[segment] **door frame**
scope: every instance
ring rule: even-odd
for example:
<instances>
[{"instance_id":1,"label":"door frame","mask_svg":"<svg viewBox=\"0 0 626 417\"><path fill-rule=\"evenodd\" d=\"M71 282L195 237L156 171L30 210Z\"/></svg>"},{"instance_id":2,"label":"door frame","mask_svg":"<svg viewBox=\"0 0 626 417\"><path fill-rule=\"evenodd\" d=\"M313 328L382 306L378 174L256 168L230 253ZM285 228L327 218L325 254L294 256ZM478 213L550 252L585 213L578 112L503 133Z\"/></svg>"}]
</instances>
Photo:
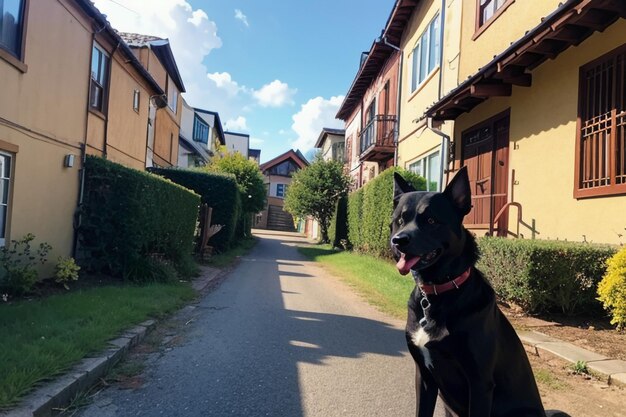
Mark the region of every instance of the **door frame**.
<instances>
[{"instance_id":1,"label":"door frame","mask_svg":"<svg viewBox=\"0 0 626 417\"><path fill-rule=\"evenodd\" d=\"M508 236L508 213L504 213L498 222L503 226L497 228L493 221L496 214L494 205L496 186L496 181L503 186L505 193L504 198L505 204L508 203L509 193L508 181L510 164L509 163L510 125L510 108L505 110L466 129L461 132L461 138L460 163L463 167L465 160L465 140L468 134L480 129L487 127L492 128L492 142L490 168L490 174L491 182L489 203L490 207L489 221L488 225L489 229L489 234L493 236L495 231L500 236ZM499 147L498 137L495 128L497 124L507 119L507 134L505 146ZM504 148L505 152L505 166L503 178L496 175L496 161L497 151ZM479 227L484 225L475 225ZM472 226L472 223L467 226Z\"/></svg>"}]
</instances>

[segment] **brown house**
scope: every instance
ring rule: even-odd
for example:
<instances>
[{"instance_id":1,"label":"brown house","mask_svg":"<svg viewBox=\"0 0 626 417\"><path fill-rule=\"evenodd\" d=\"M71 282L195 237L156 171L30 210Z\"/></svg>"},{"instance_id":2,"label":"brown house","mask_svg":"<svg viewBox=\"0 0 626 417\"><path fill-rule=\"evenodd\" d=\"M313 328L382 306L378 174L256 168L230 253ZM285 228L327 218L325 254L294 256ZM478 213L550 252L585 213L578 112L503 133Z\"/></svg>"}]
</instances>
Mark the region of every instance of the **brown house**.
<instances>
[{"instance_id":1,"label":"brown house","mask_svg":"<svg viewBox=\"0 0 626 417\"><path fill-rule=\"evenodd\" d=\"M144 166L149 102L151 96L161 96L164 92L98 10L87 0L19 0L4 4L0 34L0 81L2 88L0 99L0 195L0 246L31 232L36 235L36 242L45 241L54 246L49 259L72 254L74 238L73 227L74 213L80 200L82 159L85 153L98 154L120 163L140 168Z\"/></svg>"},{"instance_id":2,"label":"brown house","mask_svg":"<svg viewBox=\"0 0 626 417\"><path fill-rule=\"evenodd\" d=\"M267 193L267 207L256 217L254 227L275 230L295 231L294 222L292 216L283 210L284 200L288 187L291 182L293 173L309 165L306 159L299 151L290 150L282 154L263 164L259 167L264 176Z\"/></svg>"},{"instance_id":3,"label":"brown house","mask_svg":"<svg viewBox=\"0 0 626 417\"><path fill-rule=\"evenodd\" d=\"M185 89L168 40L152 36L130 33L120 33L120 35L130 47L143 66L151 75L166 94L161 99L167 103L163 106L160 100L155 100L155 103L150 102L150 122L148 132L146 166L168 167L177 165L178 159L179 138L183 106L180 95Z\"/></svg>"},{"instance_id":4,"label":"brown house","mask_svg":"<svg viewBox=\"0 0 626 417\"><path fill-rule=\"evenodd\" d=\"M361 54L361 65L345 98L336 116L345 122L345 137L346 169L353 178L354 187L359 188L382 171L395 164L399 120L398 101L400 85L401 54L399 47L403 29L416 3L399 1L388 21L382 36L375 41L369 51Z\"/></svg>"}]
</instances>

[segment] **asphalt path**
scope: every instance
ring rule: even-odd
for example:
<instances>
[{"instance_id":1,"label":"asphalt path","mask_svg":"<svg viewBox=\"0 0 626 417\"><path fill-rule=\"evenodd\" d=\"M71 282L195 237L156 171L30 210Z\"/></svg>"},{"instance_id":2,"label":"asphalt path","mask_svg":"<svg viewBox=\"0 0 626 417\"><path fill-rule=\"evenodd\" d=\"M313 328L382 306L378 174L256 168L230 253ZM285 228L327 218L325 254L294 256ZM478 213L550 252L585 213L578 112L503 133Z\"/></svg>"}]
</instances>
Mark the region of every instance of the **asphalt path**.
<instances>
[{"instance_id":1,"label":"asphalt path","mask_svg":"<svg viewBox=\"0 0 626 417\"><path fill-rule=\"evenodd\" d=\"M299 254L295 246L307 242L296 234L257 231L258 245L242 259L219 288L205 296L195 307L193 320L182 330L182 342L149 360L140 388L124 389L114 386L99 393L91 404L77 414L84 417L143 416L273 416L296 417L371 416L415 416L414 365L406 348L402 322L388 317L366 303L345 284Z\"/></svg>"}]
</instances>

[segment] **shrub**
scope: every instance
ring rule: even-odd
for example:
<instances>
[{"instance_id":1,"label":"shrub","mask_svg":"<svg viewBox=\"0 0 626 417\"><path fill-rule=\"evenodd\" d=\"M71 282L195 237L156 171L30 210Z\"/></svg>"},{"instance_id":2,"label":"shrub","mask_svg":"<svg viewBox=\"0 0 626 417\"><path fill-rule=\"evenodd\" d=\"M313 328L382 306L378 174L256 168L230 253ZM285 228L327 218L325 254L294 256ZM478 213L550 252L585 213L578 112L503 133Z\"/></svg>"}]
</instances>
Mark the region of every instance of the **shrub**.
<instances>
[{"instance_id":1,"label":"shrub","mask_svg":"<svg viewBox=\"0 0 626 417\"><path fill-rule=\"evenodd\" d=\"M201 196L202 202L213 208L211 223L225 226L218 233L209 240L209 244L219 251L225 250L231 247L236 236L241 214L241 196L235 178L232 174L210 173L192 170L170 169L152 169L151 171L187 188L191 189ZM241 227L238 233L245 233L245 228Z\"/></svg>"},{"instance_id":2,"label":"shrub","mask_svg":"<svg viewBox=\"0 0 626 417\"><path fill-rule=\"evenodd\" d=\"M33 250L32 243L35 239L34 235L29 233L19 240L12 240L9 245L0 248L0 265L1 269L0 276L0 291L15 296L26 294L32 291L39 278L38 271L36 266L38 263L43 265L47 260L48 253L52 248L48 243L44 242L40 243L36 250Z\"/></svg>"},{"instance_id":3,"label":"shrub","mask_svg":"<svg viewBox=\"0 0 626 417\"><path fill-rule=\"evenodd\" d=\"M362 233L363 219L362 221L364 188L360 188L349 195L348 198L347 217L348 223L348 237L349 245L358 251L363 246Z\"/></svg>"},{"instance_id":4,"label":"shrub","mask_svg":"<svg viewBox=\"0 0 626 417\"><path fill-rule=\"evenodd\" d=\"M78 272L81 268L75 262L74 258L70 257L59 257L57 263L55 267L55 282L62 285L67 289L69 289L68 282L78 280Z\"/></svg>"},{"instance_id":5,"label":"shrub","mask_svg":"<svg viewBox=\"0 0 626 417\"><path fill-rule=\"evenodd\" d=\"M623 248L611 258L607 260L607 267L606 274L598 285L598 289L599 301L603 302L603 307L610 312L612 318L610 323L616 325L618 329L622 329L626 328L626 248Z\"/></svg>"},{"instance_id":6,"label":"shrub","mask_svg":"<svg viewBox=\"0 0 626 417\"><path fill-rule=\"evenodd\" d=\"M560 311L567 314L580 313L596 313L599 309L599 304L596 298L596 288L605 271L605 261L616 252L613 247L557 241L527 240L518 240L498 238L482 238L478 240L481 256L478 266L490 281L496 292L502 299L516 303L529 312L539 312Z\"/></svg>"},{"instance_id":7,"label":"shrub","mask_svg":"<svg viewBox=\"0 0 626 417\"><path fill-rule=\"evenodd\" d=\"M346 196L342 196L338 201L329 227L329 237L333 247L342 248L346 249L348 238L348 225L347 210L348 200Z\"/></svg>"},{"instance_id":8,"label":"shrub","mask_svg":"<svg viewBox=\"0 0 626 417\"><path fill-rule=\"evenodd\" d=\"M146 271L141 266L146 258L156 256L164 259L176 268L192 256L194 235L200 198L191 191L158 176L125 167L97 157L88 156L85 165L85 193L80 213L81 217L79 228L79 263L89 271L108 273L131 280L141 281L145 278L138 275L138 271Z\"/></svg>"},{"instance_id":9,"label":"shrub","mask_svg":"<svg viewBox=\"0 0 626 417\"><path fill-rule=\"evenodd\" d=\"M378 257L390 257L390 229L389 227L393 210L393 172L399 172L405 180L413 185L416 190L426 190L426 184L425 179L413 173L400 168L390 168L381 173L381 174L365 185L362 207L362 223L360 234L361 243L359 249L365 252Z\"/></svg>"}]
</instances>

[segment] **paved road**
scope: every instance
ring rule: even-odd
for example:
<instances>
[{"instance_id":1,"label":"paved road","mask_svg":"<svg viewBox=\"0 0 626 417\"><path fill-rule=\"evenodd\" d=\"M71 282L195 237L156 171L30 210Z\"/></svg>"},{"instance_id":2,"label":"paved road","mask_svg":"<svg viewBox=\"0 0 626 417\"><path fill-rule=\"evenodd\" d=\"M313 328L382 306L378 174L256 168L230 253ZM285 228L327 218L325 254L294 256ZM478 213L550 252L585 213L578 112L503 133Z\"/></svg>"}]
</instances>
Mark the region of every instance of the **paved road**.
<instances>
[{"instance_id":1,"label":"paved road","mask_svg":"<svg viewBox=\"0 0 626 417\"><path fill-rule=\"evenodd\" d=\"M78 414L85 417L140 416L265 416L305 417L362 416L414 416L414 366L405 346L402 322L384 316L355 296L348 287L299 255L294 245L305 241L294 234L258 233L259 242L252 252L245 257L221 286L201 300L194 311L194 320L184 332L183 342L149 361L143 386L134 390L111 388L100 393L93 404Z\"/></svg>"}]
</instances>

